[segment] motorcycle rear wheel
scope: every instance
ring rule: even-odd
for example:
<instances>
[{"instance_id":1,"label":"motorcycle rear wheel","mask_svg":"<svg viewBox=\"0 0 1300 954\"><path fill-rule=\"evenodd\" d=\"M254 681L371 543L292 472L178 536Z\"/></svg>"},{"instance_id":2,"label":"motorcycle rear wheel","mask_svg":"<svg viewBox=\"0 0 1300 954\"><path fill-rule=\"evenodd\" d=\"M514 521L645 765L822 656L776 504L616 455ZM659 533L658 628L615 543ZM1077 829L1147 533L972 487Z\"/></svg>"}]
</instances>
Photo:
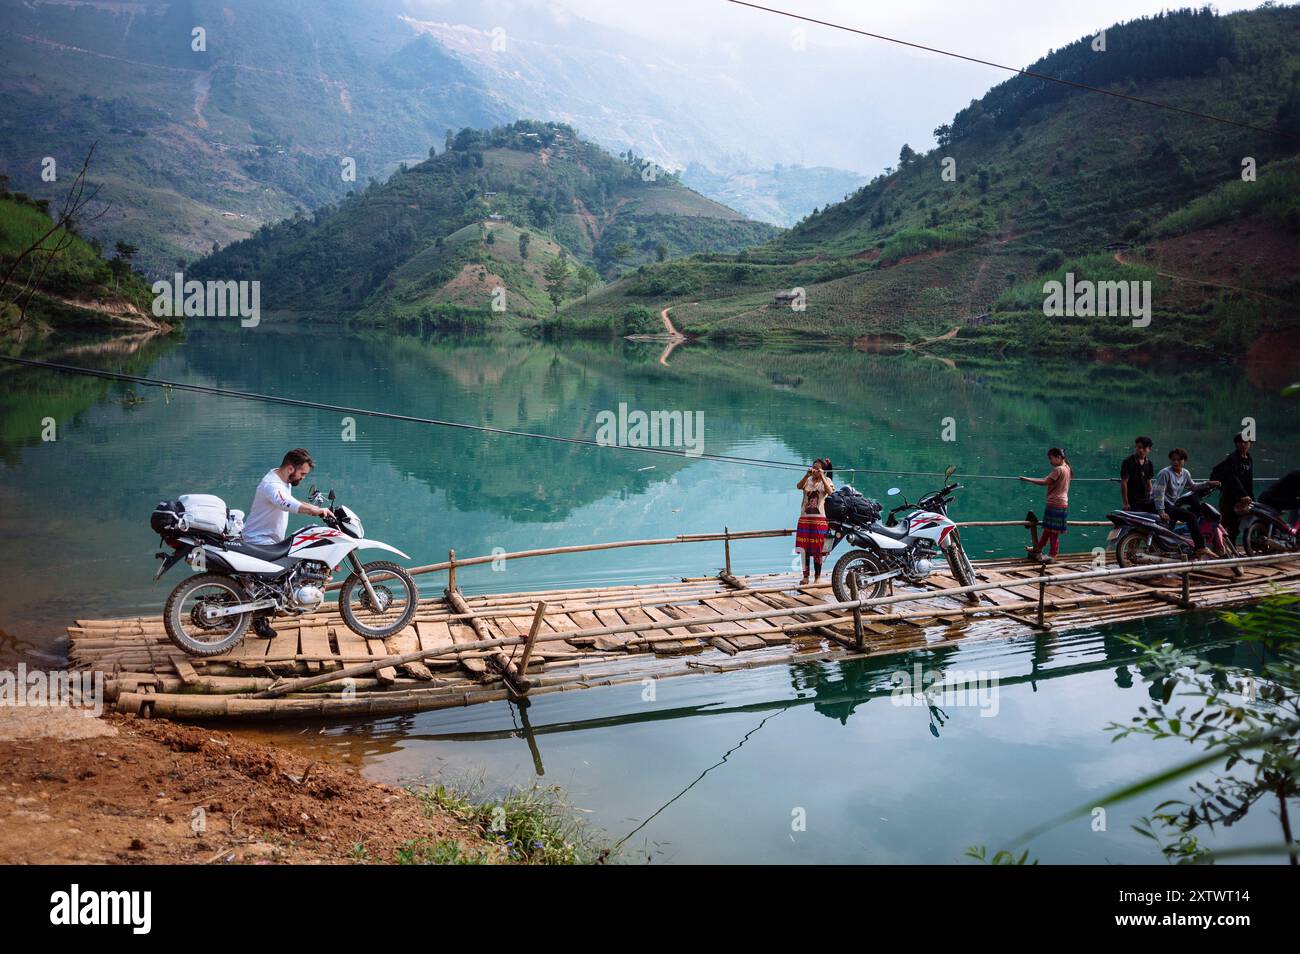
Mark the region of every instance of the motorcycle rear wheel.
<instances>
[{"instance_id":1,"label":"motorcycle rear wheel","mask_svg":"<svg viewBox=\"0 0 1300 954\"><path fill-rule=\"evenodd\" d=\"M863 577L870 577L887 571L879 556L869 550L855 549L847 552L837 561L832 571L831 578L832 589L838 601L847 602L854 599L849 582L849 574L853 573ZM859 587L857 599L874 599L884 596L888 583L885 579Z\"/></svg>"},{"instance_id":2,"label":"motorcycle rear wheel","mask_svg":"<svg viewBox=\"0 0 1300 954\"><path fill-rule=\"evenodd\" d=\"M1255 521L1243 533L1243 546L1246 556L1262 556L1277 552L1285 552L1292 549L1294 537L1289 540L1282 538L1272 526L1262 521Z\"/></svg>"},{"instance_id":3,"label":"motorcycle rear wheel","mask_svg":"<svg viewBox=\"0 0 1300 954\"><path fill-rule=\"evenodd\" d=\"M1171 556L1164 550L1157 550L1154 546L1154 537L1150 531L1129 528L1122 531L1115 545L1116 562L1122 568L1140 567L1165 562L1183 562ZM1149 555L1147 560L1135 559L1140 552Z\"/></svg>"},{"instance_id":4,"label":"motorcycle rear wheel","mask_svg":"<svg viewBox=\"0 0 1300 954\"><path fill-rule=\"evenodd\" d=\"M249 598L242 586L231 578L215 573L205 573L192 576L182 581L169 595L164 608L164 627L170 641L189 655L201 657L218 655L232 649L244 636L252 617L249 612L222 618L223 622L213 625L202 625L195 618L200 603L227 605L249 602ZM211 594L199 597L195 602L187 606L186 601L197 592L206 588L212 590Z\"/></svg>"}]
</instances>

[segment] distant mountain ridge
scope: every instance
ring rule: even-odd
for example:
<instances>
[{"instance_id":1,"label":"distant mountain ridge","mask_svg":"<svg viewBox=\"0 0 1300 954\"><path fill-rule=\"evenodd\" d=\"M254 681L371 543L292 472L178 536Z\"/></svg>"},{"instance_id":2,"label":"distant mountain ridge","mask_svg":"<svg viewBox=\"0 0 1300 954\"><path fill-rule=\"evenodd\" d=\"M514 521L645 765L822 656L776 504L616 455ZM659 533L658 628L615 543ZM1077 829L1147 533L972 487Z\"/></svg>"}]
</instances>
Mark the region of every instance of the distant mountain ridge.
<instances>
[{"instance_id":1,"label":"distant mountain ridge","mask_svg":"<svg viewBox=\"0 0 1300 954\"><path fill-rule=\"evenodd\" d=\"M489 128L524 117L563 121L612 151L636 150L670 169L701 162L714 169L753 167L753 162L727 144L743 137L780 149L782 139L760 122L743 92L723 87L721 96L698 98L699 75L673 78L603 47L614 46L613 33L585 26L580 50L509 36L511 59L493 64L490 31L433 24L412 14L413 5L403 0L80 0L74 3L8 2L0 6L0 170L32 196L58 201L63 189L41 178L43 157L54 157L63 170L77 167L93 141L98 143L92 177L112 206L91 228L107 246L121 239L141 248L137 262L147 274L160 275L266 225L341 199L373 179L384 181L401 161L419 162L448 129ZM790 212L769 215L759 203L750 213L783 224ZM473 16L477 8L450 6L447 16ZM510 22L522 23L527 11L520 9Z\"/></svg>"},{"instance_id":2,"label":"distant mountain ridge","mask_svg":"<svg viewBox=\"0 0 1300 954\"><path fill-rule=\"evenodd\" d=\"M615 158L562 124L522 121L487 132L465 128L445 142L446 150L334 205L268 227L194 264L196 277L262 281L263 306L271 310L361 312L382 318L421 317L442 321L507 322L540 318L552 311L546 269L559 258L567 272L562 301L588 293L601 277L614 278L645 263L706 250L736 250L771 239L778 231L704 197L630 152Z\"/></svg>"}]
</instances>

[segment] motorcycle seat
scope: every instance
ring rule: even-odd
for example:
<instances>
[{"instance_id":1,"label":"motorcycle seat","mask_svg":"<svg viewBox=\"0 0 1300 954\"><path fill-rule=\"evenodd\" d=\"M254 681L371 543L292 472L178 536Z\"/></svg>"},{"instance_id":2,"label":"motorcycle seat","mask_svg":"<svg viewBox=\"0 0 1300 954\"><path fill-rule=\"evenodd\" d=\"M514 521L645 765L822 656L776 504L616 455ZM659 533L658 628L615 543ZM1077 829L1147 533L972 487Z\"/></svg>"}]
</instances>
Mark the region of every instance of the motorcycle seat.
<instances>
[{"instance_id":1,"label":"motorcycle seat","mask_svg":"<svg viewBox=\"0 0 1300 954\"><path fill-rule=\"evenodd\" d=\"M1139 520L1149 522L1158 521L1158 517L1154 512L1145 511L1121 510L1116 513L1119 516L1135 520Z\"/></svg>"},{"instance_id":2,"label":"motorcycle seat","mask_svg":"<svg viewBox=\"0 0 1300 954\"><path fill-rule=\"evenodd\" d=\"M870 528L872 532L877 532L898 539L903 539L909 535L909 520L905 519L892 527L888 526L882 522L878 522L874 524Z\"/></svg>"},{"instance_id":3,"label":"motorcycle seat","mask_svg":"<svg viewBox=\"0 0 1300 954\"><path fill-rule=\"evenodd\" d=\"M292 538L275 543L265 545L248 543L241 540L227 545L228 550L266 561L273 562L287 556L293 544Z\"/></svg>"}]
</instances>

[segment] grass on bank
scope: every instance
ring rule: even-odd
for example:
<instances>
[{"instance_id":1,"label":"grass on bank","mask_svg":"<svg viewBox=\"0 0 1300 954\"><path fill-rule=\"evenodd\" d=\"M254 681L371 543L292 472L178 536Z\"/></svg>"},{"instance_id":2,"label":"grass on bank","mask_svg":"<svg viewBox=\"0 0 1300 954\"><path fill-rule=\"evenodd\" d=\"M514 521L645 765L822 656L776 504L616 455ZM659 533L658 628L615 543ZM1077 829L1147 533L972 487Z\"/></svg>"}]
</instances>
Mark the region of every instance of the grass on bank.
<instances>
[{"instance_id":1,"label":"grass on bank","mask_svg":"<svg viewBox=\"0 0 1300 954\"><path fill-rule=\"evenodd\" d=\"M605 863L611 859L611 849L593 832L577 819L562 790L555 786L535 786L510 791L498 799L478 799L473 790L465 791L438 784L412 790L423 802L427 812L447 813L466 824L488 843L487 847L468 849L454 839L441 840L413 839L400 849L395 860L397 864L487 864L576 865Z\"/></svg>"}]
</instances>

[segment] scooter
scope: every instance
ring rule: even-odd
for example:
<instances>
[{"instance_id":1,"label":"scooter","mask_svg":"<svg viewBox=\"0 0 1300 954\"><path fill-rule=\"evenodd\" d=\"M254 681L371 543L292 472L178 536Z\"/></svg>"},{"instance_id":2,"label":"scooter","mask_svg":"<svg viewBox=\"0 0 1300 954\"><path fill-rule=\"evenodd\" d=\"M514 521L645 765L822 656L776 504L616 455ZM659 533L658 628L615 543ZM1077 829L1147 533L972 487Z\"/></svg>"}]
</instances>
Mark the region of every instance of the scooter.
<instances>
[{"instance_id":1,"label":"scooter","mask_svg":"<svg viewBox=\"0 0 1300 954\"><path fill-rule=\"evenodd\" d=\"M1166 523L1155 512L1116 510L1106 516L1114 525L1108 536L1108 544L1114 545L1116 561L1121 568L1189 561L1196 551L1189 532L1182 524L1175 528ZM1223 529L1219 510L1203 502L1198 522L1206 547L1220 557L1238 556L1238 551ZM1218 488L1207 486L1189 491L1177 499L1177 507L1187 507L1200 501Z\"/></svg>"},{"instance_id":2,"label":"scooter","mask_svg":"<svg viewBox=\"0 0 1300 954\"><path fill-rule=\"evenodd\" d=\"M1252 501L1240 523L1244 552L1249 556L1259 556L1273 553L1292 552L1300 549L1300 519L1290 525L1280 511L1257 501Z\"/></svg>"}]
</instances>

